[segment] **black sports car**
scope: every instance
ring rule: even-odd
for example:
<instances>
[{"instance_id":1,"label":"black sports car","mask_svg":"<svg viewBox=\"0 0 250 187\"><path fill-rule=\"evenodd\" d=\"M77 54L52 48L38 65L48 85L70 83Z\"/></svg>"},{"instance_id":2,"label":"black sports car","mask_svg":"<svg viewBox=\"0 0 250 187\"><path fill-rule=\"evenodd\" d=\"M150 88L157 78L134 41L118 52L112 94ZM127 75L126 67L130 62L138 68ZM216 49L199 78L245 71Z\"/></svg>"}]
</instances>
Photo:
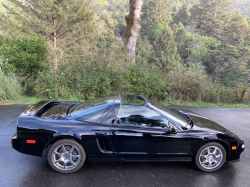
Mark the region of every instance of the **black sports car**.
<instances>
[{"instance_id":1,"label":"black sports car","mask_svg":"<svg viewBox=\"0 0 250 187\"><path fill-rule=\"evenodd\" d=\"M135 96L124 95L110 96L85 102L42 101L30 107L18 117L17 131L12 138L12 147L21 153L46 157L51 167L55 170L62 173L71 173L80 169L87 159L91 162L154 162L176 161L189 162L194 161L196 165L200 170L210 172L218 170L223 166L225 162L234 162L239 161L240 155L244 150L245 146L243 141L233 133L212 121L189 111L168 109L167 107L139 95Z\"/></svg>"}]
</instances>

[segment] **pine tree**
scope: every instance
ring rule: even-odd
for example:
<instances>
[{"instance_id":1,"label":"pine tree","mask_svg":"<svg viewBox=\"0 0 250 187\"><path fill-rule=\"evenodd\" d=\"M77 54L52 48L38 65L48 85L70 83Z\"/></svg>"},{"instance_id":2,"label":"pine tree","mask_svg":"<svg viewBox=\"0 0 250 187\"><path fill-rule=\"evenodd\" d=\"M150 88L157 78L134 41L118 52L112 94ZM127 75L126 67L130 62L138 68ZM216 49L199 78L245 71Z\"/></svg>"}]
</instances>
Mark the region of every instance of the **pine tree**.
<instances>
[{"instance_id":1,"label":"pine tree","mask_svg":"<svg viewBox=\"0 0 250 187\"><path fill-rule=\"evenodd\" d=\"M171 21L171 13L170 8L167 4L166 0L152 0L154 1L150 1L147 5L142 8L141 25L142 26L141 35L144 36L152 29L155 24L159 22L165 26L167 26L170 21Z\"/></svg>"},{"instance_id":2,"label":"pine tree","mask_svg":"<svg viewBox=\"0 0 250 187\"><path fill-rule=\"evenodd\" d=\"M190 37L187 32L185 28L181 22L180 22L178 26L175 29L175 33L174 31L175 37L175 41L177 44L178 53L184 61L190 54L190 53L188 49L188 45L190 38Z\"/></svg>"},{"instance_id":3,"label":"pine tree","mask_svg":"<svg viewBox=\"0 0 250 187\"><path fill-rule=\"evenodd\" d=\"M227 25L227 27L225 27L223 33L222 32L223 38L222 36L223 43L228 44L235 46L240 47L248 46L250 43L250 27L246 18L245 18L239 13L233 13L231 16L230 22Z\"/></svg>"},{"instance_id":4,"label":"pine tree","mask_svg":"<svg viewBox=\"0 0 250 187\"><path fill-rule=\"evenodd\" d=\"M161 33L157 38L154 43L154 57L151 62L155 63L157 65L162 68L163 71L170 71L174 69L180 69L180 58L177 52L177 45L174 40L174 36L172 30L168 27L164 28Z\"/></svg>"},{"instance_id":5,"label":"pine tree","mask_svg":"<svg viewBox=\"0 0 250 187\"><path fill-rule=\"evenodd\" d=\"M174 14L173 18L173 22L177 24L181 23L180 22L185 26L191 21L191 17L190 13L186 4L184 3L177 13L175 14Z\"/></svg>"},{"instance_id":6,"label":"pine tree","mask_svg":"<svg viewBox=\"0 0 250 187\"><path fill-rule=\"evenodd\" d=\"M0 22L10 34L14 35L19 34L25 35L32 34L36 34L44 38L48 43L50 52L50 56L57 66L58 56L72 60L74 57L84 55L91 43L95 40L94 16L93 12L89 8L90 0L43 0L39 1L35 0L27 0L23 1L15 0L10 0L10 2L20 9L22 10L18 11L10 8L7 4L2 3L8 13L14 18L16 22L11 21L6 15L1 15Z\"/></svg>"},{"instance_id":7,"label":"pine tree","mask_svg":"<svg viewBox=\"0 0 250 187\"><path fill-rule=\"evenodd\" d=\"M222 78L229 73L232 69L236 68L240 70L240 71L244 71L246 68L250 54L250 50L247 48L238 48L234 46L230 45L223 46L221 45L215 49L209 51L209 53L203 58L204 64L207 68L207 72L213 76L213 82L215 82L218 78Z\"/></svg>"},{"instance_id":8,"label":"pine tree","mask_svg":"<svg viewBox=\"0 0 250 187\"><path fill-rule=\"evenodd\" d=\"M200 0L200 4L198 4L194 5L190 11L192 16L192 20L197 23L197 30L198 28L200 34L204 36L207 36L214 37L217 39L222 40L221 32L222 33L223 32L223 28L226 27L229 22L231 13L230 10L230 5L227 0Z\"/></svg>"}]
</instances>

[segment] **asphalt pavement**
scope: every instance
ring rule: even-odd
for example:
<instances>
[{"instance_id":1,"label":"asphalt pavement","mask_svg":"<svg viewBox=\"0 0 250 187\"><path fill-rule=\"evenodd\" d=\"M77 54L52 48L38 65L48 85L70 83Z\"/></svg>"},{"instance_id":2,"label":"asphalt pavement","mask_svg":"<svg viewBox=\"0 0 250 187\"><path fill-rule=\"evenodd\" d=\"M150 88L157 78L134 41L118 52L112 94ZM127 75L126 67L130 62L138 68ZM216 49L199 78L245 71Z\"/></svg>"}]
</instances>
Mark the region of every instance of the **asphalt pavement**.
<instances>
[{"instance_id":1,"label":"asphalt pavement","mask_svg":"<svg viewBox=\"0 0 250 187\"><path fill-rule=\"evenodd\" d=\"M81 170L72 174L60 174L51 169L47 162L42 157L31 156L22 154L12 149L11 142L11 137L16 131L16 125L18 116L24 111L27 105L0 105L0 187L30 186L34 187L47 186L68 186L72 187L77 186L96 187L111 187L116 186L121 187L125 186L138 187L151 187L176 186L180 187L187 186L208 187L220 186L227 187L231 186L240 187L250 187L250 181L250 108L219 108L197 107L176 107L178 108L187 109L204 116L218 123L227 128L239 136L245 142L246 148L241 157L241 161L233 164L225 164L219 171L212 173L205 173L197 169L193 163L86 163Z\"/></svg>"}]
</instances>

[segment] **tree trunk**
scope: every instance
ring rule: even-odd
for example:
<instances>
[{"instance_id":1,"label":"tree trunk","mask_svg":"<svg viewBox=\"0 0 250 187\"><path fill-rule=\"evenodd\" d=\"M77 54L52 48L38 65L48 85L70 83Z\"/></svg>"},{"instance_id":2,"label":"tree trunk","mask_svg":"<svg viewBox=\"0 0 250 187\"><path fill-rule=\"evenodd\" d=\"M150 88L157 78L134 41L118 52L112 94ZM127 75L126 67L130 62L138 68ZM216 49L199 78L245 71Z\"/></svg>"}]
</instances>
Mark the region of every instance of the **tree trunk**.
<instances>
[{"instance_id":1,"label":"tree trunk","mask_svg":"<svg viewBox=\"0 0 250 187\"><path fill-rule=\"evenodd\" d=\"M31 77L29 76L25 78L24 83L24 94L26 92L27 88L27 80Z\"/></svg>"},{"instance_id":2,"label":"tree trunk","mask_svg":"<svg viewBox=\"0 0 250 187\"><path fill-rule=\"evenodd\" d=\"M243 83L247 83L247 81L250 75L250 70L245 76L243 82Z\"/></svg>"},{"instance_id":3,"label":"tree trunk","mask_svg":"<svg viewBox=\"0 0 250 187\"><path fill-rule=\"evenodd\" d=\"M57 38L56 25L56 21L54 17L53 19L53 24L54 28L53 33L53 52L55 53L56 48L57 46ZM58 65L57 60L57 56L55 59L55 69L57 69Z\"/></svg>"},{"instance_id":4,"label":"tree trunk","mask_svg":"<svg viewBox=\"0 0 250 187\"><path fill-rule=\"evenodd\" d=\"M215 70L217 69L215 69L212 74L212 83L216 83L214 82L216 81L218 72Z\"/></svg>"},{"instance_id":5,"label":"tree trunk","mask_svg":"<svg viewBox=\"0 0 250 187\"><path fill-rule=\"evenodd\" d=\"M136 43L139 31L140 31L141 27L139 21L140 23L140 15L143 2L143 0L130 0L130 8L129 13L125 18L127 27L123 35L124 37L124 51L127 55L132 61L133 64L135 64L135 56Z\"/></svg>"}]
</instances>

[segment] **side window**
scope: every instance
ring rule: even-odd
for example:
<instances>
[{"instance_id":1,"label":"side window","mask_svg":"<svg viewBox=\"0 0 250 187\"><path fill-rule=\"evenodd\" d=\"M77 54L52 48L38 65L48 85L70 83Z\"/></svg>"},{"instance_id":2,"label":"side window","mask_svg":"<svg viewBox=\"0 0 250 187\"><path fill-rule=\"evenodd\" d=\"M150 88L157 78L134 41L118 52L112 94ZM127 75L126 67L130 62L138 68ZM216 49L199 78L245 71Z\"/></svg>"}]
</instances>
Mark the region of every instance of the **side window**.
<instances>
[{"instance_id":1,"label":"side window","mask_svg":"<svg viewBox=\"0 0 250 187\"><path fill-rule=\"evenodd\" d=\"M156 112L144 106L126 105L121 105L120 110L119 108L118 116L116 117L120 118L121 122L121 124L127 125L131 125L144 127L163 128L167 128L169 127L168 122L168 120Z\"/></svg>"}]
</instances>

